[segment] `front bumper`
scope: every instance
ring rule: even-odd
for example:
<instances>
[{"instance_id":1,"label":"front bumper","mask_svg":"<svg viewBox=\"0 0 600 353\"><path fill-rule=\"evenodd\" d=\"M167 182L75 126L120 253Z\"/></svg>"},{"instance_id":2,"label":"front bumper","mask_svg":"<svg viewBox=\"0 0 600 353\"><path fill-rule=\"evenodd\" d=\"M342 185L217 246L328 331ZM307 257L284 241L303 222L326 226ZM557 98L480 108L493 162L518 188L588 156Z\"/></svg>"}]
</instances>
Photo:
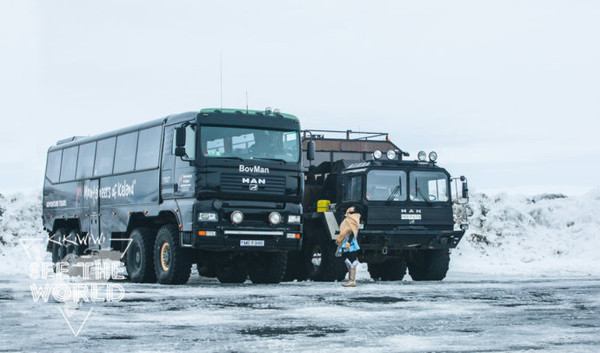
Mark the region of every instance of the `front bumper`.
<instances>
[{"instance_id":1,"label":"front bumper","mask_svg":"<svg viewBox=\"0 0 600 353\"><path fill-rule=\"evenodd\" d=\"M214 235L198 235L198 232L192 234L191 243L191 247L202 250L219 251L297 251L301 249L302 243L302 235L299 231L286 228L271 228L267 229L247 228L224 228L220 227L211 231L215 233ZM300 234L300 238L296 238L296 234Z\"/></svg>"},{"instance_id":2,"label":"front bumper","mask_svg":"<svg viewBox=\"0 0 600 353\"><path fill-rule=\"evenodd\" d=\"M388 251L399 250L432 249L444 249L455 248L458 244L465 232L462 230L458 231L454 230L438 230L434 231L428 230L360 230L358 234L358 240L361 250L369 251L370 250L380 251L386 247Z\"/></svg>"}]
</instances>

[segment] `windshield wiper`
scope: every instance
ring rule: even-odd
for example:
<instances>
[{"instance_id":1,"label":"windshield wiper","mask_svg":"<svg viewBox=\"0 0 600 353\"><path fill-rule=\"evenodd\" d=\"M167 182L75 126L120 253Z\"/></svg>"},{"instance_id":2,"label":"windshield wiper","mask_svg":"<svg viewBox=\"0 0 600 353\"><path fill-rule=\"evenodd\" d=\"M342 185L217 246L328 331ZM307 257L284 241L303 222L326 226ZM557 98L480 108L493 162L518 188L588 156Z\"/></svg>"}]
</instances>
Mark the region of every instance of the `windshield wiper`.
<instances>
[{"instance_id":1,"label":"windshield wiper","mask_svg":"<svg viewBox=\"0 0 600 353\"><path fill-rule=\"evenodd\" d=\"M401 188L401 184L398 184L394 189L387 199L386 202L386 204L390 204L393 200L400 189Z\"/></svg>"},{"instance_id":2,"label":"windshield wiper","mask_svg":"<svg viewBox=\"0 0 600 353\"><path fill-rule=\"evenodd\" d=\"M254 159L268 160L282 162L282 164L287 164L287 161L283 159L273 158L251 158Z\"/></svg>"},{"instance_id":3,"label":"windshield wiper","mask_svg":"<svg viewBox=\"0 0 600 353\"><path fill-rule=\"evenodd\" d=\"M432 204L432 201L427 197L426 197L424 193L420 187L417 187L417 191L422 198L430 204Z\"/></svg>"},{"instance_id":4,"label":"windshield wiper","mask_svg":"<svg viewBox=\"0 0 600 353\"><path fill-rule=\"evenodd\" d=\"M216 157L214 158L225 159L235 159L240 161L244 161L244 159L240 157L236 156L218 156L220 157Z\"/></svg>"}]
</instances>

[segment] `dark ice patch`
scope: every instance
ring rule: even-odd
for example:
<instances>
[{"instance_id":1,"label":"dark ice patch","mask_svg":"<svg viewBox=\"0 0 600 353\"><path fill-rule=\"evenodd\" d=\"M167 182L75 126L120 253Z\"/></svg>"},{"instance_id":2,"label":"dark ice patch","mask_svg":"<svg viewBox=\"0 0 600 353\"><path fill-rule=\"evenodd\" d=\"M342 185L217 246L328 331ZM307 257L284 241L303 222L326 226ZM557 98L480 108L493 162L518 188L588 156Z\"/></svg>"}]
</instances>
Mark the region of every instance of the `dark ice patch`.
<instances>
[{"instance_id":1,"label":"dark ice patch","mask_svg":"<svg viewBox=\"0 0 600 353\"><path fill-rule=\"evenodd\" d=\"M253 335L261 337L269 337L287 335L301 335L303 334L309 337L323 337L329 334L338 334L347 332L347 329L310 325L305 326L266 326L254 328L249 328L238 330L239 333L247 335Z\"/></svg>"},{"instance_id":2,"label":"dark ice patch","mask_svg":"<svg viewBox=\"0 0 600 353\"><path fill-rule=\"evenodd\" d=\"M359 297L351 298L350 300L358 302L372 303L377 304L391 304L401 302L406 302L407 300L403 298L388 296L383 296L379 297L373 296L362 296L364 297Z\"/></svg>"},{"instance_id":3,"label":"dark ice patch","mask_svg":"<svg viewBox=\"0 0 600 353\"><path fill-rule=\"evenodd\" d=\"M11 291L0 291L0 301L7 301L12 300L14 299L10 292Z\"/></svg>"}]
</instances>

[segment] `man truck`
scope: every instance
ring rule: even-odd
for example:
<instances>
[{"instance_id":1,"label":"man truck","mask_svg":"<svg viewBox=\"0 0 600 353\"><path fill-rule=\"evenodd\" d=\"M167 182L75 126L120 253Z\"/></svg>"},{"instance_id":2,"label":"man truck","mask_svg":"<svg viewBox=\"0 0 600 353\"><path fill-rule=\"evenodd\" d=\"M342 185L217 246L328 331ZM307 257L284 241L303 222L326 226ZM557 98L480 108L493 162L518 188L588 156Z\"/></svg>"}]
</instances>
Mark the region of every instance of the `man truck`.
<instances>
[{"instance_id":1,"label":"man truck","mask_svg":"<svg viewBox=\"0 0 600 353\"><path fill-rule=\"evenodd\" d=\"M74 137L59 141L48 150L43 196L43 225L48 234L48 248L55 263L67 255L116 250L122 252L129 278L135 282L158 282L166 284L182 284L189 280L192 263L197 263L200 270L215 276L222 282L243 282L249 277L254 283L278 283L285 273L288 251L298 251L302 246L301 201L304 183L302 170L300 124L295 116L270 110L260 111L225 109L204 109L200 111L172 115L161 119L91 137Z\"/></svg>"}]
</instances>

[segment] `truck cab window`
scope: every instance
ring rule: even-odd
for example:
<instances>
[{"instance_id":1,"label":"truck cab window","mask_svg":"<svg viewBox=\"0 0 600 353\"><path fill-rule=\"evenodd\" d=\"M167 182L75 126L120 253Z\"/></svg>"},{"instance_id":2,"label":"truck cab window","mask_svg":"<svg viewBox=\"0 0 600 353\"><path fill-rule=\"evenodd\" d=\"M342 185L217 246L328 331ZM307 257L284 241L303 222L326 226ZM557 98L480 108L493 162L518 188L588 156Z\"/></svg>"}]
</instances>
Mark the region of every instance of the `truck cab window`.
<instances>
[{"instance_id":1,"label":"truck cab window","mask_svg":"<svg viewBox=\"0 0 600 353\"><path fill-rule=\"evenodd\" d=\"M406 189L407 185L406 181L407 177L406 172L401 170L370 170L367 175L367 183L366 198L370 201L386 201L389 199L392 201L405 201L407 197Z\"/></svg>"},{"instance_id":2,"label":"truck cab window","mask_svg":"<svg viewBox=\"0 0 600 353\"><path fill-rule=\"evenodd\" d=\"M187 156L191 159L195 159L196 153L196 138L195 127L192 125L188 125L186 128L186 141L185 148ZM175 135L176 131L173 129L173 135L172 154L175 155L176 141Z\"/></svg>"},{"instance_id":3,"label":"truck cab window","mask_svg":"<svg viewBox=\"0 0 600 353\"><path fill-rule=\"evenodd\" d=\"M362 194L362 176L358 175L349 177L346 181L346 186L344 189L343 201L360 201Z\"/></svg>"},{"instance_id":4,"label":"truck cab window","mask_svg":"<svg viewBox=\"0 0 600 353\"><path fill-rule=\"evenodd\" d=\"M411 172L410 177L410 197L411 201L416 201L445 202L449 201L448 189L449 191L448 182L448 178L443 172L436 172L421 171L417 172Z\"/></svg>"}]
</instances>

